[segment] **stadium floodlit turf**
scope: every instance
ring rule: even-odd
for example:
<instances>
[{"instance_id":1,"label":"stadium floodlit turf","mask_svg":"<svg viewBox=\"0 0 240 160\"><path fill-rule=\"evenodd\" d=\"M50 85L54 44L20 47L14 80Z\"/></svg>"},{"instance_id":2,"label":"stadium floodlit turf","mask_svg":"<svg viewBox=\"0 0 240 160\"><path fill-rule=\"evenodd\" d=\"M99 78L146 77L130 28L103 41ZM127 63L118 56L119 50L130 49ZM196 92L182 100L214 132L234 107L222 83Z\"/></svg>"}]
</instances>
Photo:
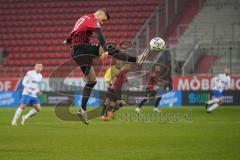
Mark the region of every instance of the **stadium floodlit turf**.
<instances>
[{"instance_id":1,"label":"stadium floodlit turf","mask_svg":"<svg viewBox=\"0 0 240 160\"><path fill-rule=\"evenodd\" d=\"M105 160L161 160L170 160L174 159L179 160L223 160L240 159L240 107L221 107L211 114L205 114L203 107L192 107L170 108L162 109L162 118L157 117L153 118L150 116L157 116L152 114L152 108L148 107L143 108L144 113L142 118L137 117L134 113L132 108L123 108L118 114L115 120L104 122L97 119L90 121L90 126L85 126L80 122L68 122L57 119L52 108L43 108L40 114L26 122L25 126L12 127L10 124L15 109L5 108L0 108L0 159L3 160L82 160L96 160L100 159ZM182 118L174 119L166 118L166 116L182 115Z\"/></svg>"}]
</instances>

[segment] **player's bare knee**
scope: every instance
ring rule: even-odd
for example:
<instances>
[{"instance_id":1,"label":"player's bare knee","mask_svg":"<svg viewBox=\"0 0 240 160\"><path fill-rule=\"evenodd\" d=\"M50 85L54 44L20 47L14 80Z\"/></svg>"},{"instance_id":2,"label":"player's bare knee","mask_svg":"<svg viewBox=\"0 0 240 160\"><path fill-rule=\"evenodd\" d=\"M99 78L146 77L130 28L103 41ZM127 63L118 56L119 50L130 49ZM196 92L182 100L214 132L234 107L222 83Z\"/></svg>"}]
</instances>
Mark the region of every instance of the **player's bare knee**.
<instances>
[{"instance_id":1,"label":"player's bare knee","mask_svg":"<svg viewBox=\"0 0 240 160\"><path fill-rule=\"evenodd\" d=\"M125 103L126 102L122 100L118 100L117 102L118 106L120 104L124 105Z\"/></svg>"},{"instance_id":2,"label":"player's bare knee","mask_svg":"<svg viewBox=\"0 0 240 160\"><path fill-rule=\"evenodd\" d=\"M89 83L96 82L96 75L94 70L92 66L91 68L86 78L87 78L87 80Z\"/></svg>"},{"instance_id":3,"label":"player's bare knee","mask_svg":"<svg viewBox=\"0 0 240 160\"><path fill-rule=\"evenodd\" d=\"M42 111L41 110L41 106L34 106L35 110L38 112Z\"/></svg>"},{"instance_id":4,"label":"player's bare knee","mask_svg":"<svg viewBox=\"0 0 240 160\"><path fill-rule=\"evenodd\" d=\"M120 104L121 102L121 100L117 100L117 102L115 103Z\"/></svg>"},{"instance_id":5,"label":"player's bare knee","mask_svg":"<svg viewBox=\"0 0 240 160\"><path fill-rule=\"evenodd\" d=\"M86 77L88 82L91 82L89 83L94 82L96 81L96 75L94 71L90 70L90 71L87 77Z\"/></svg>"},{"instance_id":6,"label":"player's bare knee","mask_svg":"<svg viewBox=\"0 0 240 160\"><path fill-rule=\"evenodd\" d=\"M41 108L35 108L37 112L40 112L41 110Z\"/></svg>"},{"instance_id":7,"label":"player's bare knee","mask_svg":"<svg viewBox=\"0 0 240 160\"><path fill-rule=\"evenodd\" d=\"M19 109L20 107L23 111L26 107L26 105L22 104L20 104Z\"/></svg>"},{"instance_id":8,"label":"player's bare knee","mask_svg":"<svg viewBox=\"0 0 240 160\"><path fill-rule=\"evenodd\" d=\"M223 99L220 99L218 103L219 105L223 103Z\"/></svg>"},{"instance_id":9,"label":"player's bare knee","mask_svg":"<svg viewBox=\"0 0 240 160\"><path fill-rule=\"evenodd\" d=\"M111 107L113 107L117 104L116 103L112 101L110 104Z\"/></svg>"},{"instance_id":10,"label":"player's bare knee","mask_svg":"<svg viewBox=\"0 0 240 160\"><path fill-rule=\"evenodd\" d=\"M110 103L110 100L108 98L106 99L104 104L107 105L111 104Z\"/></svg>"},{"instance_id":11,"label":"player's bare knee","mask_svg":"<svg viewBox=\"0 0 240 160\"><path fill-rule=\"evenodd\" d=\"M120 104L125 105L126 105L126 103L123 99Z\"/></svg>"},{"instance_id":12,"label":"player's bare knee","mask_svg":"<svg viewBox=\"0 0 240 160\"><path fill-rule=\"evenodd\" d=\"M156 99L161 98L161 96L159 95L155 97Z\"/></svg>"},{"instance_id":13,"label":"player's bare knee","mask_svg":"<svg viewBox=\"0 0 240 160\"><path fill-rule=\"evenodd\" d=\"M96 81L96 76L87 76L87 82L91 83Z\"/></svg>"}]
</instances>

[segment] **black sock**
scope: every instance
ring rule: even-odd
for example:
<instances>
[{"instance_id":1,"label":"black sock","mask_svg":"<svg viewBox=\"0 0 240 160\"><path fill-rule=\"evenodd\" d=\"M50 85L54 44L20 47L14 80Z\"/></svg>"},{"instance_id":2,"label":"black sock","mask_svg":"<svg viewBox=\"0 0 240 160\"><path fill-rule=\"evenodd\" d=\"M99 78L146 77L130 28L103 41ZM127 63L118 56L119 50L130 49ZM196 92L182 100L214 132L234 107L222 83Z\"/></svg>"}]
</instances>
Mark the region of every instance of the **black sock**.
<instances>
[{"instance_id":1,"label":"black sock","mask_svg":"<svg viewBox=\"0 0 240 160\"><path fill-rule=\"evenodd\" d=\"M120 109L123 105L122 103L118 104L113 110L113 112L115 112Z\"/></svg>"},{"instance_id":2,"label":"black sock","mask_svg":"<svg viewBox=\"0 0 240 160\"><path fill-rule=\"evenodd\" d=\"M105 111L105 116L108 116L108 112L111 111L112 111L113 107L110 105L108 105Z\"/></svg>"},{"instance_id":3,"label":"black sock","mask_svg":"<svg viewBox=\"0 0 240 160\"><path fill-rule=\"evenodd\" d=\"M160 97L156 99L155 103L155 107L158 107L159 103L161 99L161 97Z\"/></svg>"},{"instance_id":4,"label":"black sock","mask_svg":"<svg viewBox=\"0 0 240 160\"><path fill-rule=\"evenodd\" d=\"M101 116L106 116L107 111L108 107L109 106L104 104L103 107L102 113Z\"/></svg>"},{"instance_id":5,"label":"black sock","mask_svg":"<svg viewBox=\"0 0 240 160\"><path fill-rule=\"evenodd\" d=\"M131 62L135 63L137 60L137 58L128 54L124 52L122 52L117 49L110 49L112 50L108 50L108 54L119 60L130 62Z\"/></svg>"},{"instance_id":6,"label":"black sock","mask_svg":"<svg viewBox=\"0 0 240 160\"><path fill-rule=\"evenodd\" d=\"M138 106L139 108L143 107L141 106L147 102L147 99L143 99Z\"/></svg>"},{"instance_id":7,"label":"black sock","mask_svg":"<svg viewBox=\"0 0 240 160\"><path fill-rule=\"evenodd\" d=\"M82 109L86 111L86 107L89 97L91 94L92 90L96 83L97 82L88 82L85 86L83 90L82 97L82 104L81 105Z\"/></svg>"}]
</instances>

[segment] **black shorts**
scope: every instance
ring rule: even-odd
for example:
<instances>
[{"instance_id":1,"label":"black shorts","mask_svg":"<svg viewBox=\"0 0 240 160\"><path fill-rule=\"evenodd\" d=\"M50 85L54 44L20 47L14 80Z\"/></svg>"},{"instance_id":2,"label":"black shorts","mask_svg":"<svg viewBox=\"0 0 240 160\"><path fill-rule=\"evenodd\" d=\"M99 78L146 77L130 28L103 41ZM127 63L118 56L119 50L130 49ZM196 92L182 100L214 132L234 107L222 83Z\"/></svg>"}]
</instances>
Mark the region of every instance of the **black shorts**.
<instances>
[{"instance_id":1,"label":"black shorts","mask_svg":"<svg viewBox=\"0 0 240 160\"><path fill-rule=\"evenodd\" d=\"M151 98L151 97L155 97L157 94L158 93L154 90L149 90L147 89L145 93L145 96Z\"/></svg>"},{"instance_id":2,"label":"black shorts","mask_svg":"<svg viewBox=\"0 0 240 160\"><path fill-rule=\"evenodd\" d=\"M93 59L99 57L99 45L89 44L83 44L81 45L73 46L71 53L71 55L73 59L80 67L81 71L83 72L85 76L87 76L91 68Z\"/></svg>"},{"instance_id":3,"label":"black shorts","mask_svg":"<svg viewBox=\"0 0 240 160\"><path fill-rule=\"evenodd\" d=\"M107 98L111 99L109 100L111 101L115 101L123 99L121 97L121 94L122 96L121 90L118 90L108 89Z\"/></svg>"}]
</instances>

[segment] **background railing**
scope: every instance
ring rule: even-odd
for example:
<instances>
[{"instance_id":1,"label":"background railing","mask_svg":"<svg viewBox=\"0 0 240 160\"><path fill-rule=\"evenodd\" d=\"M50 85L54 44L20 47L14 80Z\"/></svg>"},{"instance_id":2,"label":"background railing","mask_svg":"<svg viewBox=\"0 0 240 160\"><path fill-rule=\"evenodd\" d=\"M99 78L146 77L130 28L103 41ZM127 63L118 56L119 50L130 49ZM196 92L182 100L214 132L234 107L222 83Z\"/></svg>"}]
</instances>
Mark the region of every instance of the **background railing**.
<instances>
[{"instance_id":1,"label":"background railing","mask_svg":"<svg viewBox=\"0 0 240 160\"><path fill-rule=\"evenodd\" d=\"M153 38L157 36L163 36L163 35L167 30L174 20L174 18L181 14L183 10L182 10L184 6L187 1L183 0L162 0L162 4L161 2L155 9L151 16L149 17L136 35L133 41L136 47L136 51L139 52L144 48L145 48L149 45L149 41ZM198 2L199 6L202 6L205 0L198 0L195 2Z\"/></svg>"},{"instance_id":2,"label":"background railing","mask_svg":"<svg viewBox=\"0 0 240 160\"><path fill-rule=\"evenodd\" d=\"M176 32L176 37L171 38L177 40L177 43L170 46L173 58L172 57L173 69L173 73L182 74L200 74L196 68L202 57L207 57L205 61L210 67L204 74L216 74L223 71L224 67L228 67L232 70L232 74L240 74L240 21L238 16L240 9L240 0L207 0L205 5L207 7L204 13L196 17L191 24L178 24ZM215 18L206 17L204 20L204 16L211 16L206 14L207 12L217 15L219 10L222 18L213 19ZM198 49L193 49L198 41Z\"/></svg>"}]
</instances>

